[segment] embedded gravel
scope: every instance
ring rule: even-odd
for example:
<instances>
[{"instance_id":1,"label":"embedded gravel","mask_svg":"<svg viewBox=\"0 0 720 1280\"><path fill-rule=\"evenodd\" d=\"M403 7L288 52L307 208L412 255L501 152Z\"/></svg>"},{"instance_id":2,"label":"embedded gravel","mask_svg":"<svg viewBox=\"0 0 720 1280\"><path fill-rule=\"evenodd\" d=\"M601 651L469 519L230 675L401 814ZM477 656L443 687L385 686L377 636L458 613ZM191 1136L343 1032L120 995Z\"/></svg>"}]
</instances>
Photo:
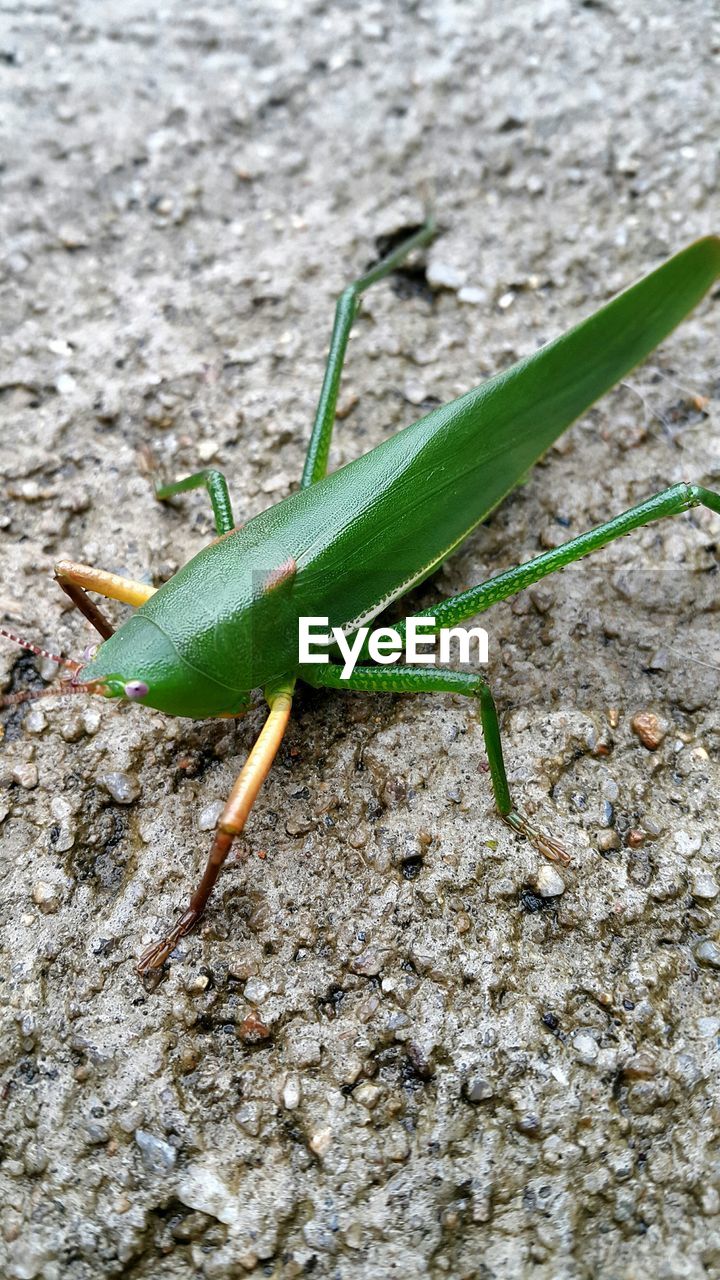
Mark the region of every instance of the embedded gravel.
<instances>
[{"instance_id":1,"label":"embedded gravel","mask_svg":"<svg viewBox=\"0 0 720 1280\"><path fill-rule=\"evenodd\" d=\"M284 749L202 927L183 943L158 981L140 982L134 960L182 905L204 858L219 807L262 721L259 707L243 721L198 723L76 696L6 713L0 760L2 834L0 968L0 1274L14 1280L286 1278L508 1280L693 1280L720 1275L719 925L718 519L703 511L647 529L496 609L485 621L511 779L522 804L568 845L574 862L558 875L493 817L482 737L469 705L451 698L376 698L301 690ZM159 584L213 535L204 494L159 507L151 481L213 464L227 471L239 521L286 495L298 483L336 292L433 201L443 231L424 259L366 295L350 348L331 465L337 466L566 328L695 236L718 230L720 23L712 0L531 0L514 3L211 3L6 2L0 39L2 182L0 624L68 654L81 653L91 633L52 582L52 563L62 555ZM552 546L679 479L720 486L719 291L656 354L580 422L411 604L420 606ZM54 668L1 643L3 688L39 687Z\"/></svg>"}]
</instances>

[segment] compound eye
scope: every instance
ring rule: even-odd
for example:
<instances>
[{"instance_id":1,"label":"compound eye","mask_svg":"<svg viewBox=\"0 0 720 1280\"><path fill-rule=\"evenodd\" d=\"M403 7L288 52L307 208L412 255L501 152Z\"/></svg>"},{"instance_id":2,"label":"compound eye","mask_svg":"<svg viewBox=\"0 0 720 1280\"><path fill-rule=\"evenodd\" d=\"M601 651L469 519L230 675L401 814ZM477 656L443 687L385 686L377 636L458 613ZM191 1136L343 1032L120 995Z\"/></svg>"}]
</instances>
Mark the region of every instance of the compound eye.
<instances>
[{"instance_id":1,"label":"compound eye","mask_svg":"<svg viewBox=\"0 0 720 1280\"><path fill-rule=\"evenodd\" d=\"M147 695L149 691L149 687L145 682L138 680L134 680L124 684L124 693L127 698L136 700L141 699Z\"/></svg>"}]
</instances>

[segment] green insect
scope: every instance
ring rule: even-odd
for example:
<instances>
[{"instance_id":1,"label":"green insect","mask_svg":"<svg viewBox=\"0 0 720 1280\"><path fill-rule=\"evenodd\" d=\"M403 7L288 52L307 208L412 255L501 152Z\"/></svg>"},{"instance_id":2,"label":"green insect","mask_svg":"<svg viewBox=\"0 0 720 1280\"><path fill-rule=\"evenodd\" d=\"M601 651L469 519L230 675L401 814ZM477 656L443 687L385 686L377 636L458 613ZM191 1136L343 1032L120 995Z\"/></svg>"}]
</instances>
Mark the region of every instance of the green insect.
<instances>
[{"instance_id":1,"label":"green insect","mask_svg":"<svg viewBox=\"0 0 720 1280\"><path fill-rule=\"evenodd\" d=\"M349 636L433 572L494 509L566 427L639 362L683 319L720 275L720 238L708 237L689 246L563 336L454 401L439 408L329 476L326 472L342 367L361 292L396 269L408 253L428 243L436 231L429 221L339 297L324 379L299 491L237 528L224 476L208 469L156 490L160 500L205 485L212 504L218 537L158 589L64 560L55 567L57 580L104 638L93 657L81 664L65 660L74 670L68 689L133 700L173 715L197 718L240 715L249 705L251 692L261 687L271 710L221 815L202 880L176 924L138 962L140 972L159 968L201 916L234 839L239 835L280 745L289 718L295 681L300 678L313 686L362 691L464 693L476 701L484 735L495 802L499 816L551 860L569 861L563 846L531 825L512 800L503 759L498 715L488 683L481 673L404 665L360 664L346 680L339 664L300 665L298 644L299 618L322 617ZM703 505L720 514L720 496L689 482L668 488L596 528L431 608L435 631L457 625L611 541L654 520ZM90 590L137 607L116 633L86 591ZM5 705L34 696L27 693L5 697Z\"/></svg>"}]
</instances>

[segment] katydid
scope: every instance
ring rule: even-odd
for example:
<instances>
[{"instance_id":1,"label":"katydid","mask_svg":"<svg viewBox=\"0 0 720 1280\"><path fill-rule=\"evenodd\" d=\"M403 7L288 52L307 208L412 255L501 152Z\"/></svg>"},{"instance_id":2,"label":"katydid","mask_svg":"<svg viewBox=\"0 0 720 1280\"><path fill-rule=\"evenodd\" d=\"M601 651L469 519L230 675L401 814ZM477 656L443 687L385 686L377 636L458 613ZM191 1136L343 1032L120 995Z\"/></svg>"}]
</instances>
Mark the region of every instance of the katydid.
<instances>
[{"instance_id":1,"label":"katydid","mask_svg":"<svg viewBox=\"0 0 720 1280\"><path fill-rule=\"evenodd\" d=\"M161 501L202 485L209 491L218 537L158 589L66 560L56 565L56 579L103 637L91 659L75 663L67 690L133 700L172 715L199 718L240 715L249 707L252 690L263 689L269 715L220 815L203 878L177 922L137 963L141 972L159 968L202 915L225 858L244 825L285 733L297 678L317 687L365 691L461 693L477 700L497 813L548 858L568 862L564 846L537 829L513 803L505 771L498 715L488 683L481 673L404 665L382 666L363 663L345 680L340 665L301 666L298 651L298 619L321 616L349 636L433 572L494 509L567 426L649 354L700 300L720 274L720 238L707 237L690 245L564 335L454 401L435 410L332 474L326 474L344 356L362 292L397 268L409 252L428 243L436 231L430 221L340 294L325 374L299 491L236 528L226 481L220 471L207 469L156 490ZM688 482L663 490L600 526L431 608L435 630L456 625L615 539L654 520L702 505L720 514L720 495ZM115 632L87 591L135 606L135 611ZM35 696L29 693L5 697L5 704Z\"/></svg>"}]
</instances>

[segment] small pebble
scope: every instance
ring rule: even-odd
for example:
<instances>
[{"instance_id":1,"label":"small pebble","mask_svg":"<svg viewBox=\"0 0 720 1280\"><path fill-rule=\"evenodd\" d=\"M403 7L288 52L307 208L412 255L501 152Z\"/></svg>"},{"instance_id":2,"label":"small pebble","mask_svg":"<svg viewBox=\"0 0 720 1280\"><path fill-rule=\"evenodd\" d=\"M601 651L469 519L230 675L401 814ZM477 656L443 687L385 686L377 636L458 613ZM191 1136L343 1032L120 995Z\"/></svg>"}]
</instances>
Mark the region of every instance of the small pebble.
<instances>
[{"instance_id":1,"label":"small pebble","mask_svg":"<svg viewBox=\"0 0 720 1280\"><path fill-rule=\"evenodd\" d=\"M697 1019L695 1025L695 1031L697 1036L701 1038L713 1038L720 1034L720 1018L714 1017L702 1017Z\"/></svg>"},{"instance_id":2,"label":"small pebble","mask_svg":"<svg viewBox=\"0 0 720 1280\"><path fill-rule=\"evenodd\" d=\"M379 1101L382 1095L382 1091L381 1087L370 1082L364 1082L357 1087L353 1092L353 1100L369 1110L373 1110Z\"/></svg>"},{"instance_id":3,"label":"small pebble","mask_svg":"<svg viewBox=\"0 0 720 1280\"><path fill-rule=\"evenodd\" d=\"M198 442L196 449L197 455L203 463L207 463L217 454L219 447L219 441L205 439Z\"/></svg>"},{"instance_id":4,"label":"small pebble","mask_svg":"<svg viewBox=\"0 0 720 1280\"><path fill-rule=\"evenodd\" d=\"M12 772L12 778L15 783L25 789L34 789L38 784L39 777L37 766L32 763L22 763L15 766Z\"/></svg>"},{"instance_id":5,"label":"small pebble","mask_svg":"<svg viewBox=\"0 0 720 1280\"><path fill-rule=\"evenodd\" d=\"M552 867L548 865L543 865L538 871L535 878L535 883L537 892L541 898L549 898L556 897L564 893L566 886L564 881L557 871Z\"/></svg>"},{"instance_id":6,"label":"small pebble","mask_svg":"<svg viewBox=\"0 0 720 1280\"><path fill-rule=\"evenodd\" d=\"M695 958L699 964L716 969L720 969L720 945L709 939L704 939L695 946L694 951Z\"/></svg>"},{"instance_id":7,"label":"small pebble","mask_svg":"<svg viewBox=\"0 0 720 1280\"><path fill-rule=\"evenodd\" d=\"M226 1224L230 1224L236 1221L240 1212L240 1203L237 1197L212 1169L204 1165L198 1163L188 1165L178 1186L176 1194L181 1203L198 1212L204 1213Z\"/></svg>"},{"instance_id":8,"label":"small pebble","mask_svg":"<svg viewBox=\"0 0 720 1280\"><path fill-rule=\"evenodd\" d=\"M157 1174L167 1173L174 1168L177 1157L177 1151L175 1147L142 1129L138 1129L135 1133L135 1140L141 1152L143 1163L149 1172Z\"/></svg>"},{"instance_id":9,"label":"small pebble","mask_svg":"<svg viewBox=\"0 0 720 1280\"><path fill-rule=\"evenodd\" d=\"M230 956L227 962L229 976L239 981L245 981L258 972L258 963L254 955L249 951L246 952L236 953Z\"/></svg>"},{"instance_id":10,"label":"small pebble","mask_svg":"<svg viewBox=\"0 0 720 1280\"><path fill-rule=\"evenodd\" d=\"M488 1080L483 1076L477 1076L469 1081L466 1091L466 1096L469 1101L473 1103L477 1103L488 1100L494 1096L494 1091L492 1086Z\"/></svg>"},{"instance_id":11,"label":"small pebble","mask_svg":"<svg viewBox=\"0 0 720 1280\"><path fill-rule=\"evenodd\" d=\"M703 1191L701 1198L701 1206L704 1216L716 1216L720 1211L720 1193L716 1187L711 1186L707 1186Z\"/></svg>"},{"instance_id":12,"label":"small pebble","mask_svg":"<svg viewBox=\"0 0 720 1280\"><path fill-rule=\"evenodd\" d=\"M136 1104L132 1104L125 1110L119 1111L116 1115L117 1122L122 1131L128 1134L133 1133L140 1128L143 1116L142 1110L140 1106Z\"/></svg>"},{"instance_id":13,"label":"small pebble","mask_svg":"<svg viewBox=\"0 0 720 1280\"><path fill-rule=\"evenodd\" d=\"M595 1062L599 1051L597 1043L593 1037L586 1033L580 1033L573 1038L573 1046L579 1058L586 1063Z\"/></svg>"},{"instance_id":14,"label":"small pebble","mask_svg":"<svg viewBox=\"0 0 720 1280\"><path fill-rule=\"evenodd\" d=\"M524 1113L519 1116L515 1122L515 1126L518 1131L526 1136L535 1138L539 1136L541 1128L539 1117L533 1113Z\"/></svg>"},{"instance_id":15,"label":"small pebble","mask_svg":"<svg viewBox=\"0 0 720 1280\"><path fill-rule=\"evenodd\" d=\"M45 1246L31 1236L27 1236L17 1241L12 1251L11 1260L7 1274L9 1280L33 1280L43 1274L43 1270L48 1260L48 1253Z\"/></svg>"},{"instance_id":16,"label":"small pebble","mask_svg":"<svg viewBox=\"0 0 720 1280\"><path fill-rule=\"evenodd\" d=\"M70 357L73 352L72 347L63 339L49 339L47 343L48 350L53 354L66 358Z\"/></svg>"},{"instance_id":17,"label":"small pebble","mask_svg":"<svg viewBox=\"0 0 720 1280\"><path fill-rule=\"evenodd\" d=\"M644 746L651 751L657 750L667 735L667 724L659 719L653 712L640 711L631 719L631 728Z\"/></svg>"},{"instance_id":18,"label":"small pebble","mask_svg":"<svg viewBox=\"0 0 720 1280\"><path fill-rule=\"evenodd\" d=\"M32 888L32 899L44 914L55 913L60 905L62 896L59 885L44 881L36 881Z\"/></svg>"},{"instance_id":19,"label":"small pebble","mask_svg":"<svg viewBox=\"0 0 720 1280\"><path fill-rule=\"evenodd\" d=\"M199 830L204 831L214 830L224 807L224 802L220 800L216 800L211 802L203 807L199 812L197 821Z\"/></svg>"},{"instance_id":20,"label":"small pebble","mask_svg":"<svg viewBox=\"0 0 720 1280\"><path fill-rule=\"evenodd\" d=\"M269 985L259 977L250 977L245 985L244 992L245 999L254 1004L259 1004L266 999L270 991Z\"/></svg>"},{"instance_id":21,"label":"small pebble","mask_svg":"<svg viewBox=\"0 0 720 1280\"><path fill-rule=\"evenodd\" d=\"M89 1145L97 1146L106 1144L109 1140L109 1132L106 1124L95 1122L91 1122L86 1125L85 1133L86 1140Z\"/></svg>"},{"instance_id":22,"label":"small pebble","mask_svg":"<svg viewBox=\"0 0 720 1280\"><path fill-rule=\"evenodd\" d=\"M240 1040L247 1044L254 1044L261 1043L272 1037L272 1032L255 1013L251 1013L239 1024L237 1033Z\"/></svg>"},{"instance_id":23,"label":"small pebble","mask_svg":"<svg viewBox=\"0 0 720 1280\"><path fill-rule=\"evenodd\" d=\"M358 1222L353 1222L344 1230L344 1239L346 1244L350 1249L357 1250L362 1248L364 1236L363 1226Z\"/></svg>"},{"instance_id":24,"label":"small pebble","mask_svg":"<svg viewBox=\"0 0 720 1280\"><path fill-rule=\"evenodd\" d=\"M283 1088L282 1095L283 1106L288 1110L296 1109L301 1099L301 1087L299 1078L295 1075L291 1075L286 1078Z\"/></svg>"},{"instance_id":25,"label":"small pebble","mask_svg":"<svg viewBox=\"0 0 720 1280\"><path fill-rule=\"evenodd\" d=\"M190 977L185 984L186 991L190 994L202 994L207 988L209 984L209 977L205 974L199 973Z\"/></svg>"},{"instance_id":26,"label":"small pebble","mask_svg":"<svg viewBox=\"0 0 720 1280\"><path fill-rule=\"evenodd\" d=\"M371 946L367 948L358 955L353 962L351 967L353 972L367 976L375 976L380 973L385 957L385 952Z\"/></svg>"},{"instance_id":27,"label":"small pebble","mask_svg":"<svg viewBox=\"0 0 720 1280\"><path fill-rule=\"evenodd\" d=\"M82 723L85 733L91 736L97 733L101 722L100 711L93 707L85 709L82 714Z\"/></svg>"},{"instance_id":28,"label":"small pebble","mask_svg":"<svg viewBox=\"0 0 720 1280\"><path fill-rule=\"evenodd\" d=\"M411 378L406 381L403 388L403 395L406 401L415 406L421 405L428 398L428 389L426 384L420 380Z\"/></svg>"},{"instance_id":29,"label":"small pebble","mask_svg":"<svg viewBox=\"0 0 720 1280\"><path fill-rule=\"evenodd\" d=\"M456 291L464 285L466 277L465 272L460 270L445 262L431 260L428 264L426 272L426 278L431 287L440 288Z\"/></svg>"},{"instance_id":30,"label":"small pebble","mask_svg":"<svg viewBox=\"0 0 720 1280\"><path fill-rule=\"evenodd\" d=\"M139 783L135 775L125 772L113 771L100 775L98 781L107 791L116 803L128 805L137 799L140 793Z\"/></svg>"},{"instance_id":31,"label":"small pebble","mask_svg":"<svg viewBox=\"0 0 720 1280\"><path fill-rule=\"evenodd\" d=\"M311 1137L309 1143L310 1149L317 1155L321 1157L327 1153L332 1143L332 1130L329 1128L325 1128L314 1133Z\"/></svg>"},{"instance_id":32,"label":"small pebble","mask_svg":"<svg viewBox=\"0 0 720 1280\"><path fill-rule=\"evenodd\" d=\"M55 387L59 395L71 395L77 388L77 380L70 374L64 373L59 375L55 382Z\"/></svg>"},{"instance_id":33,"label":"small pebble","mask_svg":"<svg viewBox=\"0 0 720 1280\"><path fill-rule=\"evenodd\" d=\"M58 228L57 235L60 244L65 248L72 250L82 248L87 246L88 242L87 236L81 228L74 224L63 224Z\"/></svg>"},{"instance_id":34,"label":"small pebble","mask_svg":"<svg viewBox=\"0 0 720 1280\"><path fill-rule=\"evenodd\" d=\"M703 836L699 833L695 833L691 834L684 830L678 830L675 834L674 845L676 850L680 855L687 856L691 856L701 849Z\"/></svg>"},{"instance_id":35,"label":"small pebble","mask_svg":"<svg viewBox=\"0 0 720 1280\"><path fill-rule=\"evenodd\" d=\"M463 286L458 293L458 298L460 302L470 305L483 305L487 303L488 299L488 295L487 290L479 287L469 286Z\"/></svg>"},{"instance_id":36,"label":"small pebble","mask_svg":"<svg viewBox=\"0 0 720 1280\"><path fill-rule=\"evenodd\" d=\"M693 897L702 901L714 901L720 891L720 889L713 875L708 871L698 871L693 876L691 882L691 892Z\"/></svg>"},{"instance_id":37,"label":"small pebble","mask_svg":"<svg viewBox=\"0 0 720 1280\"><path fill-rule=\"evenodd\" d=\"M240 1105L237 1109L235 1116L238 1123L246 1132L252 1136L257 1136L260 1130L260 1126L262 1117L262 1109L259 1103L255 1101L249 1101Z\"/></svg>"},{"instance_id":38,"label":"small pebble","mask_svg":"<svg viewBox=\"0 0 720 1280\"><path fill-rule=\"evenodd\" d=\"M40 487L36 481L24 481L24 482L18 486L8 490L11 496L27 502L36 502L43 496Z\"/></svg>"},{"instance_id":39,"label":"small pebble","mask_svg":"<svg viewBox=\"0 0 720 1280\"><path fill-rule=\"evenodd\" d=\"M56 852L65 852L74 847L76 835L74 827L68 820L63 820L59 825L59 827L54 845Z\"/></svg>"},{"instance_id":40,"label":"small pebble","mask_svg":"<svg viewBox=\"0 0 720 1280\"><path fill-rule=\"evenodd\" d=\"M302 1230L304 1240L313 1250L325 1252L334 1251L335 1243L332 1233L322 1222L311 1218L305 1222Z\"/></svg>"},{"instance_id":41,"label":"small pebble","mask_svg":"<svg viewBox=\"0 0 720 1280\"><path fill-rule=\"evenodd\" d=\"M27 733L38 734L44 731L47 726L47 720L45 715L41 709L37 708L33 708L26 716L24 722L24 728Z\"/></svg>"},{"instance_id":42,"label":"small pebble","mask_svg":"<svg viewBox=\"0 0 720 1280\"><path fill-rule=\"evenodd\" d=\"M657 1074L657 1062L651 1054L641 1051L631 1057L624 1065L622 1069L624 1076L629 1079L650 1079Z\"/></svg>"},{"instance_id":43,"label":"small pebble","mask_svg":"<svg viewBox=\"0 0 720 1280\"><path fill-rule=\"evenodd\" d=\"M616 831L607 829L600 832L597 838L597 844L598 850L602 853L608 852L619 849L621 845L620 837Z\"/></svg>"}]
</instances>

